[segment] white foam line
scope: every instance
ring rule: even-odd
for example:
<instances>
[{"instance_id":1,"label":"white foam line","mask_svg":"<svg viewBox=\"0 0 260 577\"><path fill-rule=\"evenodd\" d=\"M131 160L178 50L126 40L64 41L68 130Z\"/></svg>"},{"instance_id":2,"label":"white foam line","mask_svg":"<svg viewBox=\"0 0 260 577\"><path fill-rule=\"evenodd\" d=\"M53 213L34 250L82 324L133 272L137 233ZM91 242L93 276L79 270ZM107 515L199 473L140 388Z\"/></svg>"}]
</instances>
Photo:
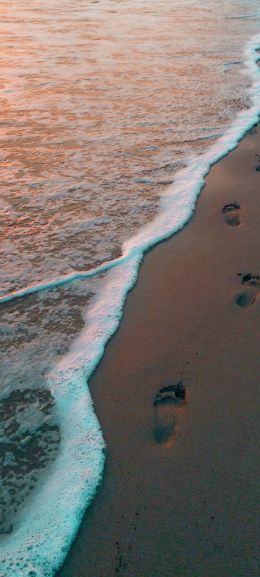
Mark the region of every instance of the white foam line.
<instances>
[{"instance_id":1,"label":"white foam line","mask_svg":"<svg viewBox=\"0 0 260 577\"><path fill-rule=\"evenodd\" d=\"M6 294L0 297L0 304L6 303L16 299L24 297L53 288L56 288L75 281L94 277L101 273L105 272L110 269L120 264L124 260L124 256L122 256L117 259L114 259L103 264L97 267L84 271L75 272L48 280L35 284L28 285L28 286Z\"/></svg>"},{"instance_id":2,"label":"white foam line","mask_svg":"<svg viewBox=\"0 0 260 577\"><path fill-rule=\"evenodd\" d=\"M55 399L60 419L62 439L61 450L53 466L49 479L33 497L27 508L27 517L21 517L15 533L1 538L0 567L0 577L52 577L61 565L75 536L85 510L93 497L102 476L104 461L104 443L98 421L94 412L87 382L103 355L106 343L116 330L120 322L127 293L135 283L143 256L146 250L183 227L190 217L210 166L235 148L241 138L259 119L260 105L260 72L256 63L259 57L255 50L260 47L260 34L248 44L246 52L246 64L253 77L254 82L250 92L252 107L238 114L232 127L211 147L202 155L192 161L188 167L177 174L174 184L162 198L162 213L134 237L124 244L124 256L119 259L105 269L101 267L97 271L107 270L105 284L95 303L89 310L86 317L86 326L67 354L59 363L50 378L50 387ZM63 278L63 283L83 277L81 272L79 277L73 274ZM50 286L57 286L57 282L53 281Z\"/></svg>"}]
</instances>

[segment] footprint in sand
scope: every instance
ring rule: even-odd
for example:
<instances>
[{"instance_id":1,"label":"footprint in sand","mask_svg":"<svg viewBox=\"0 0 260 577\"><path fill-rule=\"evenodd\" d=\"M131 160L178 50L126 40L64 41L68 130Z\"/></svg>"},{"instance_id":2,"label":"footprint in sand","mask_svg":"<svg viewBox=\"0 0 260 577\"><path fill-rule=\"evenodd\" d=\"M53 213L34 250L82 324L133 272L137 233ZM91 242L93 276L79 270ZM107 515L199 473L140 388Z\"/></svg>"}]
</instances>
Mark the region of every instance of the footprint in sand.
<instances>
[{"instance_id":1,"label":"footprint in sand","mask_svg":"<svg viewBox=\"0 0 260 577\"><path fill-rule=\"evenodd\" d=\"M237 275L241 277L241 284L249 287L249 291L244 293L240 293L236 298L236 303L241 307L246 308L254 304L256 299L257 293L260 289L260 275L251 273L243 274L240 273Z\"/></svg>"},{"instance_id":2,"label":"footprint in sand","mask_svg":"<svg viewBox=\"0 0 260 577\"><path fill-rule=\"evenodd\" d=\"M153 403L154 409L154 438L157 443L170 445L174 439L177 420L185 402L186 392L183 384L181 380L177 385L167 385L161 388L157 394Z\"/></svg>"},{"instance_id":3,"label":"footprint in sand","mask_svg":"<svg viewBox=\"0 0 260 577\"><path fill-rule=\"evenodd\" d=\"M241 284L245 284L245 285L258 287L260 290L260 275L256 274L249 273L242 275L241 274L238 276L241 276Z\"/></svg>"},{"instance_id":4,"label":"footprint in sand","mask_svg":"<svg viewBox=\"0 0 260 577\"><path fill-rule=\"evenodd\" d=\"M224 205L222 209L222 213L224 214L226 223L231 226L239 226L240 224L240 218L239 213L240 209L240 205L237 201Z\"/></svg>"},{"instance_id":5,"label":"footprint in sand","mask_svg":"<svg viewBox=\"0 0 260 577\"><path fill-rule=\"evenodd\" d=\"M255 296L251 294L242 293L238 295L236 299L236 302L240 307L245 308L246 308L254 304L255 300Z\"/></svg>"},{"instance_id":6,"label":"footprint in sand","mask_svg":"<svg viewBox=\"0 0 260 577\"><path fill-rule=\"evenodd\" d=\"M256 167L256 171L259 172L260 172L260 164ZM258 154L256 154L256 156L258 159L258 163L260 163L260 155Z\"/></svg>"}]
</instances>

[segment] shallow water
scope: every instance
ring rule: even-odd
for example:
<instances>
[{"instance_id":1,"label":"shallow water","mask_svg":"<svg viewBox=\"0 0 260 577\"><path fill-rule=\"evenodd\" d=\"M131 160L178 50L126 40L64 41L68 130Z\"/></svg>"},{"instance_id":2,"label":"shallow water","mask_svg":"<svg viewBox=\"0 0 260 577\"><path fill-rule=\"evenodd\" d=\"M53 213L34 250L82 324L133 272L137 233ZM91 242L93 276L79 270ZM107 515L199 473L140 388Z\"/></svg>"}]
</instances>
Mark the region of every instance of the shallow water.
<instances>
[{"instance_id":1,"label":"shallow water","mask_svg":"<svg viewBox=\"0 0 260 577\"><path fill-rule=\"evenodd\" d=\"M0 113L2 152L1 173L2 240L0 249L1 291L11 290L74 269L89 268L118 254L123 242L154 215L165 186L173 180L175 171L193 155L201 152L225 130L237 110L246 106L248 77L241 74L244 43L259 27L259 8L256 2L174 2L142 1L126 2L107 0L99 2L49 0L35 3L29 0L17 3L13 0L1 3L0 11L1 47L0 55L1 77L1 102ZM231 18L235 14L247 16L247 20Z\"/></svg>"},{"instance_id":2,"label":"shallow water","mask_svg":"<svg viewBox=\"0 0 260 577\"><path fill-rule=\"evenodd\" d=\"M1 295L77 271L85 271L119 256L129 240L157 215L167 203L168 187L173 180L182 182L181 169L197 158L196 166L214 143L228 131L238 112L250 106L249 88L253 80L244 63L245 44L260 29L260 12L258 1L206 1L192 0L160 2L156 0L122 1L118 0L88 1L49 0L40 2L7 0L0 5L0 48L1 86L0 127L1 140L0 189L1 240L0 246ZM1 527L3 558L19 556L25 538L29 542L28 556L36 575L50 575L61 561L76 530L85 506L92 497L102 472L102 438L87 393L86 380L102 354L105 341L113 332L121 316L127 283L132 285L134 277L122 263L121 272L103 274L1 304L0 399L3 422L1 433L1 453L2 471L0 504L4 513ZM63 488L55 485L65 509L69 484L68 469L74 467L73 488L75 497L65 521L53 513L52 523L48 521L49 484L56 482L54 471L57 455L67 453L58 466L60 477L65 479ZM183 194L193 177L193 172L176 195L175 212L170 214L175 229L182 226L193 207L195 197ZM34 531L44 534L46 526L53 545L46 554L46 540L31 540L29 528L37 502L37 488L45 492L45 509L39 519L34 516ZM23 577L28 569L27 561L19 562L17 577ZM89 489L83 489L82 472L88 468ZM57 529L65 544L63 553L56 536ZM4 576L13 571L7 560L4 564ZM86 325L84 338L75 342L75 338ZM88 430L88 449L81 449ZM93 447L97 455L88 465L84 459L91 459Z\"/></svg>"}]
</instances>

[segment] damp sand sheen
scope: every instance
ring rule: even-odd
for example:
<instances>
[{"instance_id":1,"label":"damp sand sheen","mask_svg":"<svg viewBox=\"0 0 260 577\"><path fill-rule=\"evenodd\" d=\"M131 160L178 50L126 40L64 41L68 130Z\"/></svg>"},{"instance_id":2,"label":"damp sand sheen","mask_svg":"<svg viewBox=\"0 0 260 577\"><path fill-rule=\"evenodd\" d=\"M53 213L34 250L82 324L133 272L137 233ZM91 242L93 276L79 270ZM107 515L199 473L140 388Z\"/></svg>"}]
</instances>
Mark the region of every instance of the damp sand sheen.
<instances>
[{"instance_id":1,"label":"damp sand sheen","mask_svg":"<svg viewBox=\"0 0 260 577\"><path fill-rule=\"evenodd\" d=\"M260 312L259 269L259 185L257 156L260 143L259 127L254 127L235 150L211 168L195 214L184 231L158 246L145 257L134 291L129 295L119 329L107 347L105 355L89 383L90 390L108 449L103 482L84 519L78 535L57 577L76 577L123 574L131 576L141 575L189 577L204 575L219 577L226 575L258 577L259 566L257 501L259 493L258 468L259 413L257 405L259 394L259 316ZM239 205L240 224L235 227L226 222L224 208L231 200ZM252 297L251 303L244 304L247 295Z\"/></svg>"},{"instance_id":2,"label":"damp sand sheen","mask_svg":"<svg viewBox=\"0 0 260 577\"><path fill-rule=\"evenodd\" d=\"M14 17L15 3L3 9L2 31L6 47L11 46L10 58L3 81L3 178L7 185L1 196L1 208L6 229L2 243L1 330L2 335L1 400L3 456L1 560L0 574L4 576L35 577L55 575L68 552L84 514L102 480L105 457L105 443L86 383L102 358L105 345L116 330L122 317L127 293L134 286L144 254L157 243L183 228L190 219L210 167L236 146L245 133L258 121L260 93L258 61L260 37L255 35L260 24L257 3L237 3L237 18L226 11L216 13L219 31L223 22L233 41L222 46L222 53L213 42L210 53L213 64L215 52L221 73L218 95L211 110L205 108L205 102L210 99L210 82L204 69L199 89L198 78L193 78L195 90L204 90L196 115L187 94L187 110L181 104L186 87L180 69L191 60L192 40L185 51L181 33L188 10L194 9L190 33L206 29L200 6L187 1L174 15L177 34L176 46L172 48L167 5L160 13L162 33L158 28L159 6L137 2L135 8L145 23L140 27L132 7L106 1L104 11L94 5L84 7L79 1L74 9L56 2L52 12L50 2L35 11L27 1ZM243 290L237 297L239 307L247 308L247 293L256 299L258 271L241 271ZM133 44L144 68L127 71L126 61ZM132 14L120 35L114 35L114 17L124 22L124 9ZM222 212L224 221L241 218L243 206ZM95 90L87 102L83 98L100 70ZM126 82L107 81L106 68L115 80L119 71ZM31 70L20 67L28 52L32 61ZM131 78L135 79L130 101L125 101L124 86L131 92ZM78 90L70 84L70 70L78 81ZM69 59L64 58L68 43L74 46ZM44 100L49 83L53 88L49 102ZM237 100L231 103L230 94L238 85ZM184 129L182 119L188 110L194 113L187 119ZM51 60L44 60L44 47L49 48ZM55 84L50 63L58 70ZM202 46L200 59L203 63L206 48ZM104 35L103 47L98 41L101 31ZM118 99L126 109L117 110ZM111 16L116 4L118 16ZM48 172L48 158L54 160ZM121 143L126 140L128 144L122 151ZM77 61L75 51L83 55ZM84 65L89 65L87 79ZM158 397L154 407L161 407ZM22 24L27 13L26 27Z\"/></svg>"}]
</instances>

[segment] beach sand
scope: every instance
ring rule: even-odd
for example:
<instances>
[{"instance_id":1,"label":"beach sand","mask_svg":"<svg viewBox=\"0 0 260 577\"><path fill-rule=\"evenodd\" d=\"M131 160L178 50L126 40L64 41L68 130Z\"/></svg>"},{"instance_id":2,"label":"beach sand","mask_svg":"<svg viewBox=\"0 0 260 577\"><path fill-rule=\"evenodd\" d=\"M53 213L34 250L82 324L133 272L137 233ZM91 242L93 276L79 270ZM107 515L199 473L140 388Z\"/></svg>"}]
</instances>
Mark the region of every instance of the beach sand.
<instances>
[{"instance_id":1,"label":"beach sand","mask_svg":"<svg viewBox=\"0 0 260 577\"><path fill-rule=\"evenodd\" d=\"M258 279L241 275L260 275L260 240L259 227L260 205L260 159L260 128L254 128L244 139L236 150L212 167L193 217L185 229L147 254L142 265L137 284L128 297L123 319L117 332L108 345L104 357L91 381L91 394L107 445L107 458L103 481L58 577L259 577L259 559L257 551L257 493L259 488L257 465L257 439L259 435L256 404L259 387L260 288ZM181 379L186 391L185 402L168 391L154 403L159 389L166 385L176 385ZM236 201L240 206L240 210L221 212L224 205Z\"/></svg>"}]
</instances>

